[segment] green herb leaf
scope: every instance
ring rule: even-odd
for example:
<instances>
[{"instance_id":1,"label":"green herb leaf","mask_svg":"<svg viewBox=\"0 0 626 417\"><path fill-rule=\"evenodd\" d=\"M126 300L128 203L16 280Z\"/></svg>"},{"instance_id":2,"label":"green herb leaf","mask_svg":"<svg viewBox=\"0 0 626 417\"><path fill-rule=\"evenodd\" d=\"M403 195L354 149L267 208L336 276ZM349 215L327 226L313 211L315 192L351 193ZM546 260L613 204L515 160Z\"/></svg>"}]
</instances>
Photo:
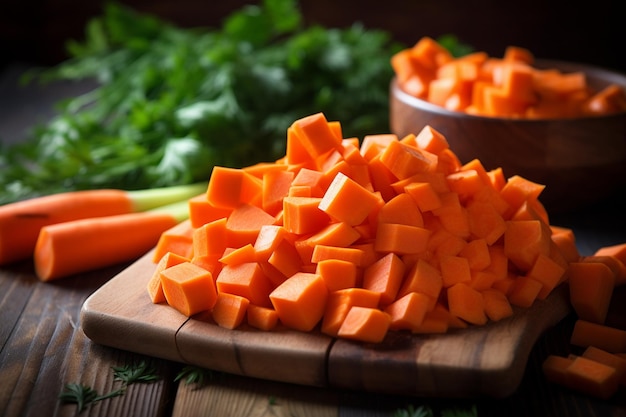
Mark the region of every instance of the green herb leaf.
<instances>
[{"instance_id":1,"label":"green herb leaf","mask_svg":"<svg viewBox=\"0 0 626 417\"><path fill-rule=\"evenodd\" d=\"M90 387L81 384L71 383L65 385L65 390L58 396L62 403L67 403L76 404L78 413L82 412L85 408L88 405L95 401L98 396L98 393Z\"/></svg>"},{"instance_id":2,"label":"green herb leaf","mask_svg":"<svg viewBox=\"0 0 626 417\"><path fill-rule=\"evenodd\" d=\"M198 387L203 387L206 383L214 378L214 373L209 370L195 366L184 366L179 372L176 376L174 380L176 382L184 380L186 385L190 385L194 384Z\"/></svg>"},{"instance_id":3,"label":"green herb leaf","mask_svg":"<svg viewBox=\"0 0 626 417\"><path fill-rule=\"evenodd\" d=\"M264 161L274 161L284 155L286 130L294 120L321 111L330 120L341 120L344 136L362 138L365 134L388 133L388 87L393 74L389 57L403 47L391 41L389 33L365 28L359 24L344 28L306 27L296 0L265 0L259 4L244 6L226 19L220 28L183 29L115 3L107 4L102 14L87 24L84 39L67 44L72 57L53 68L32 71L23 78L48 82L59 80L90 80L95 85L91 91L58 103L58 115L49 122L35 127L24 144L0 148L0 188L6 191L0 198L0 204L57 191L100 188L142 189L207 181L213 165L240 167Z\"/></svg>"},{"instance_id":4,"label":"green herb leaf","mask_svg":"<svg viewBox=\"0 0 626 417\"><path fill-rule=\"evenodd\" d=\"M153 382L159 379L158 378L155 368L149 365L144 361L130 365L126 365L121 367L113 367L114 379L117 380L122 381L125 386L140 382Z\"/></svg>"}]
</instances>

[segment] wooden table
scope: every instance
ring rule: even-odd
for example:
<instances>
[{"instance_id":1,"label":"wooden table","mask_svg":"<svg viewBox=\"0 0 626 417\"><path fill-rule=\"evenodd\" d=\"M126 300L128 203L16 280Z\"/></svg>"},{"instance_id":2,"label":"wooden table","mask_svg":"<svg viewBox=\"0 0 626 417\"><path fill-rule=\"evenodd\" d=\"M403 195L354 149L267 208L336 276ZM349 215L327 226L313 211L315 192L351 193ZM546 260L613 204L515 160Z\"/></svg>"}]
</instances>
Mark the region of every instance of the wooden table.
<instances>
[{"instance_id":1,"label":"wooden table","mask_svg":"<svg viewBox=\"0 0 626 417\"><path fill-rule=\"evenodd\" d=\"M532 351L522 383L515 393L504 399L482 398L457 399L443 398L421 398L309 387L217 373L202 387L174 380L185 365L94 344L82 331L79 313L86 298L129 264L118 265L50 283L38 282L31 263L27 261L0 268L0 416L75 416L76 406L61 403L58 398L67 383L81 383L103 393L119 387L121 382L115 380L111 368L145 361L155 368L158 378L156 382L131 385L124 395L95 403L82 412L81 416L271 416L394 416L398 410L427 405L436 410L477 406L478 416L626 416L626 397L623 393L608 401L599 401L566 390L546 382L540 370L541 363L548 354L565 355L570 352L569 337L575 318L572 314L542 336ZM599 246L626 242L626 206L622 191L603 203L576 212L552 214L552 224L574 228L581 253L591 255ZM14 88L15 72L0 74L0 135L20 136L23 128L50 113L50 104L65 94L72 94L78 86L68 85L46 89L34 88L23 90ZM626 301L623 287L616 295L615 310ZM612 317L626 326L622 307L620 315Z\"/></svg>"}]
</instances>

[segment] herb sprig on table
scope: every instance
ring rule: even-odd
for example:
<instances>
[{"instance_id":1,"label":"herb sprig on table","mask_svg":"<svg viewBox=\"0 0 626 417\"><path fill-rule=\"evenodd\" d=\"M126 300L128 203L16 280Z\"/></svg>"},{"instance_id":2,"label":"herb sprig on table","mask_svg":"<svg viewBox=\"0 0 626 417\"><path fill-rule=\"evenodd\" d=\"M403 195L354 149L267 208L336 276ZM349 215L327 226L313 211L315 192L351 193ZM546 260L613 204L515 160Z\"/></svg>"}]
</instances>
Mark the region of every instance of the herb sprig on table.
<instances>
[{"instance_id":1,"label":"herb sprig on table","mask_svg":"<svg viewBox=\"0 0 626 417\"><path fill-rule=\"evenodd\" d=\"M76 189L105 188L140 189L197 182L208 178L213 165L239 167L262 161L272 161L283 155L287 127L297 118L322 111L330 120L341 120L345 137L388 132L388 86L393 74L389 61L391 54L400 49L385 31L367 29L358 24L345 28L327 28L316 25L306 26L296 0L264 0L262 4L245 6L228 17L220 28L182 29L153 16L141 14L115 3L106 5L103 15L88 22L84 40L70 42L67 47L72 57L55 67L29 74L30 78L46 81L95 79L96 87L86 94L60 102L58 116L35 129L23 144L0 147L0 189L6 190L0 197L0 204L46 193Z\"/></svg>"},{"instance_id":2,"label":"herb sprig on table","mask_svg":"<svg viewBox=\"0 0 626 417\"><path fill-rule=\"evenodd\" d=\"M84 410L91 404L104 400L120 396L124 394L129 386L136 383L151 383L158 379L155 368L143 361L129 365L116 367L112 367L115 381L121 381L121 387L104 394L100 394L91 387L77 383L70 383L65 385L64 391L60 394L59 398L62 402L67 403L76 404L76 414L80 414Z\"/></svg>"}]
</instances>

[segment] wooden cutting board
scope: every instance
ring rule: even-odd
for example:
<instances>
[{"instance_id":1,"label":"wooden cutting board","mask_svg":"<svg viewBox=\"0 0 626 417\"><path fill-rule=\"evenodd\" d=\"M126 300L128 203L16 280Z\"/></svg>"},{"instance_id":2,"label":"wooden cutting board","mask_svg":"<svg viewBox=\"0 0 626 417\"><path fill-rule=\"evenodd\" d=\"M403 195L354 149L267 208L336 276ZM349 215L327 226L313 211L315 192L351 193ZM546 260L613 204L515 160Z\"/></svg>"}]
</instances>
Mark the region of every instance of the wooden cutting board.
<instances>
[{"instance_id":1,"label":"wooden cutting board","mask_svg":"<svg viewBox=\"0 0 626 417\"><path fill-rule=\"evenodd\" d=\"M282 328L267 333L244 325L235 331L221 328L202 315L189 319L167 305L155 305L150 300L145 287L155 268L151 260L152 253L148 253L104 285L87 299L81 311L81 323L84 333L96 343L125 350L239 375L311 386L343 388L366 391L432 397L473 397L480 396L505 397L513 393L521 381L531 349L541 334L564 318L570 311L566 286L561 286L544 301L537 301L531 309L518 309L513 317L483 326L456 330L440 335L413 335L403 332L391 332L383 343L375 345L334 339L318 332L304 333Z\"/></svg>"}]
</instances>

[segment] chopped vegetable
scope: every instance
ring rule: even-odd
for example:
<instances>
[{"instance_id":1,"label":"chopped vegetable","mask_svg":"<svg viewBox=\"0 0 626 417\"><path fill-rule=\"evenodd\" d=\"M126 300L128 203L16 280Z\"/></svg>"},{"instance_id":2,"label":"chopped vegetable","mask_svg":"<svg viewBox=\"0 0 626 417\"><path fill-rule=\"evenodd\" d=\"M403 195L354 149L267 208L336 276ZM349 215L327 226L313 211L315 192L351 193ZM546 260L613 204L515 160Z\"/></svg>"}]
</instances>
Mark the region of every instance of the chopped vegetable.
<instances>
[{"instance_id":1,"label":"chopped vegetable","mask_svg":"<svg viewBox=\"0 0 626 417\"><path fill-rule=\"evenodd\" d=\"M28 259L32 257L40 230L45 226L75 220L139 212L176 202L185 200L207 189L205 184L190 185L131 191L111 189L87 190L54 194L8 204L0 206L0 265Z\"/></svg>"},{"instance_id":2,"label":"chopped vegetable","mask_svg":"<svg viewBox=\"0 0 626 417\"><path fill-rule=\"evenodd\" d=\"M162 287L167 303L178 311L187 316L211 309L215 305L217 298L217 294L215 290L214 280L211 273L196 265L190 262L185 261L165 269L160 272Z\"/></svg>"},{"instance_id":3,"label":"chopped vegetable","mask_svg":"<svg viewBox=\"0 0 626 417\"><path fill-rule=\"evenodd\" d=\"M579 318L584 320L602 324L604 323L607 315L615 284L615 274L605 264L597 262L575 262L569 264L569 276L570 298L571 303L575 311Z\"/></svg>"},{"instance_id":4,"label":"chopped vegetable","mask_svg":"<svg viewBox=\"0 0 626 417\"><path fill-rule=\"evenodd\" d=\"M576 268L601 268L613 278L623 271L618 253L583 257L577 251L572 230L552 225L539 197L545 187L516 175L506 178L501 169L486 171L478 159L463 165L456 163L445 137L427 125L422 132L402 138L387 134L365 136L362 145L342 137L340 126L319 113L295 122L288 130L286 155L272 163L262 163L242 169L214 167L204 198L193 197L197 219L212 219L193 228L193 262L214 275L216 292L248 299L247 314L226 313L228 326L246 321L255 328L271 330L280 325L304 332L319 328L323 334L371 343L381 343L388 331L405 331L415 334L442 333L471 326L481 326L513 316L515 308L528 308L545 299L560 285L570 283L575 304ZM621 340L623 336L597 336L598 332L577 330L572 343L585 343L585 336L597 342ZM605 296L594 304L597 312L609 302ZM213 219L217 207L224 210L221 218ZM416 168L406 161L428 161ZM314 145L318 133L324 140ZM271 200L272 214L265 210Z\"/></svg>"},{"instance_id":5,"label":"chopped vegetable","mask_svg":"<svg viewBox=\"0 0 626 417\"><path fill-rule=\"evenodd\" d=\"M626 92L622 86L611 84L597 91L590 89L583 71L567 73L554 69L535 68L535 58L529 50L515 46L507 47L502 58L490 57L484 52L468 52L461 56L454 56L438 42L429 37L423 37L414 46L397 52L391 60L399 87L406 93L452 111L464 112L468 114L495 117L540 119L612 114L626 111Z\"/></svg>"}]
</instances>

